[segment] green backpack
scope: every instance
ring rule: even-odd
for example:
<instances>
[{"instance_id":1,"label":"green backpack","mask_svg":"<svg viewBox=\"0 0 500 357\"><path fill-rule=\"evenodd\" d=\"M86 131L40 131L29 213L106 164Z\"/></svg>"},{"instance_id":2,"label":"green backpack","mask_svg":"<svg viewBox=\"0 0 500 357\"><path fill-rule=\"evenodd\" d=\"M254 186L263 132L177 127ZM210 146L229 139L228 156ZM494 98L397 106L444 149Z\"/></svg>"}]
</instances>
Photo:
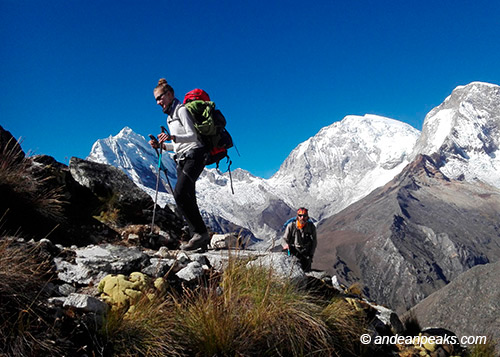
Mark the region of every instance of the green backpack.
<instances>
[{"instance_id":1,"label":"green backpack","mask_svg":"<svg viewBox=\"0 0 500 357\"><path fill-rule=\"evenodd\" d=\"M208 165L215 163L219 166L219 161L227 156L229 163L229 158L227 152L229 148L233 147L233 141L231 136L225 127L226 125L226 119L220 110L216 109L214 101L193 100L185 103L184 106L187 108L193 119L194 123L193 123L203 144L207 148L208 156L206 163Z\"/></svg>"}]
</instances>

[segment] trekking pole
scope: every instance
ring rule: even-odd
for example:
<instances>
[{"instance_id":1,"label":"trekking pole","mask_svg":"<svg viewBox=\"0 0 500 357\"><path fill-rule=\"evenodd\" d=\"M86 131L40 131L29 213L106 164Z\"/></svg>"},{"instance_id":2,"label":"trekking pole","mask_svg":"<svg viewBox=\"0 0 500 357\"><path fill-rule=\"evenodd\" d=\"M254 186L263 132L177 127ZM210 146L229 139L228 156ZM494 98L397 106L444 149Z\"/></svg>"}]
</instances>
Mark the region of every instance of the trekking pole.
<instances>
[{"instance_id":1,"label":"trekking pole","mask_svg":"<svg viewBox=\"0 0 500 357\"><path fill-rule=\"evenodd\" d=\"M159 165L160 169L163 170L164 173L166 177L168 185L170 187L167 188L164 184L163 180L162 183L164 187L167 191L168 193L172 194L173 196L173 189L169 178L168 171L161 161L160 157L159 159L160 160ZM156 141L157 143L157 140L153 135L149 134L149 138L150 137L152 141ZM156 152L158 157L160 156L158 149L155 149ZM170 189L170 191L168 192L168 188Z\"/></svg>"},{"instance_id":2,"label":"trekking pole","mask_svg":"<svg viewBox=\"0 0 500 357\"><path fill-rule=\"evenodd\" d=\"M171 136L168 130L163 126L161 126L162 133L163 132L164 132L168 134L170 136Z\"/></svg>"},{"instance_id":3,"label":"trekking pole","mask_svg":"<svg viewBox=\"0 0 500 357\"><path fill-rule=\"evenodd\" d=\"M157 153L159 160L158 165L157 182L156 180L155 196L153 212L151 227L151 231L150 233L152 234L154 229L155 217L157 202L158 194L161 169L162 147L164 145L160 145L160 149L159 152L157 148L154 149ZM153 141L157 142L157 140L154 136L150 134L149 136Z\"/></svg>"}]
</instances>

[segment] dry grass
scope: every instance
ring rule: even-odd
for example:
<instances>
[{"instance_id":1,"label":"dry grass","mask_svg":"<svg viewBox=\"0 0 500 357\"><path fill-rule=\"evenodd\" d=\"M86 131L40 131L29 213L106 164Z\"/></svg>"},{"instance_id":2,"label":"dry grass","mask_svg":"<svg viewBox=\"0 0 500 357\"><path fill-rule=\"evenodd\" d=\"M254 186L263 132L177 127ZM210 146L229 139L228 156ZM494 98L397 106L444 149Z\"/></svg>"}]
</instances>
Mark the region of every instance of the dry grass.
<instances>
[{"instance_id":1,"label":"dry grass","mask_svg":"<svg viewBox=\"0 0 500 357\"><path fill-rule=\"evenodd\" d=\"M244 262L232 261L222 274L213 275L204 287L193 290L187 289L181 297L171 294L162 302L143 304L133 316L117 315L108 317L108 339L117 346L118 356L170 355L175 356L305 356L359 355L360 349L358 345L359 337L364 328L364 322L348 303L342 300L336 300L330 303L317 300L299 289L289 280L279 278L270 270L260 267L246 267Z\"/></svg>"},{"instance_id":2,"label":"dry grass","mask_svg":"<svg viewBox=\"0 0 500 357\"><path fill-rule=\"evenodd\" d=\"M367 333L367 322L364 314L357 310L345 300L341 298L335 298L323 309L322 313L323 319L326 323L333 338L333 344L338 355L347 356L361 356L365 354L364 346L360 344L359 339L362 334Z\"/></svg>"},{"instance_id":3,"label":"dry grass","mask_svg":"<svg viewBox=\"0 0 500 357\"><path fill-rule=\"evenodd\" d=\"M241 263L232 263L223 273L221 279L213 279L207 288L197 292L188 291L182 302L178 303L179 326L183 330L181 334L189 337L186 341L194 351L199 351L204 355L284 355L299 356L307 352L313 355L323 354L330 349L328 335L325 324L317 318L318 306L312 302L309 296L300 292L291 282L278 279L271 271L260 267L247 268Z\"/></svg>"},{"instance_id":4,"label":"dry grass","mask_svg":"<svg viewBox=\"0 0 500 357\"><path fill-rule=\"evenodd\" d=\"M168 356L184 356L184 349L177 341L175 321L172 311L174 311L172 300L165 300L161 302L155 301L151 301L147 298L140 301L132 312L125 314L125 311L113 310L109 312L104 326L101 335L104 336L113 351L113 355L126 357L147 356L157 357Z\"/></svg>"},{"instance_id":5,"label":"dry grass","mask_svg":"<svg viewBox=\"0 0 500 357\"><path fill-rule=\"evenodd\" d=\"M30 160L25 158L20 150L18 144L10 144L10 141L6 146L0 149L0 191L3 201L0 207L6 210L12 209L11 214L18 215L23 212L35 212L43 217L58 220L63 218L63 207L65 203L61 192L61 188L46 188L44 184L52 178L41 178L35 177L31 169L31 164ZM4 210L0 215L10 216Z\"/></svg>"},{"instance_id":6,"label":"dry grass","mask_svg":"<svg viewBox=\"0 0 500 357\"><path fill-rule=\"evenodd\" d=\"M51 267L47 261L40 257L35 247L27 249L25 245L19 246L4 238L0 238L0 351L8 355L17 356L44 355L58 355L60 351L51 341L46 341L47 331L51 328L44 318L45 312L41 303L46 296L43 296L43 289L51 277L50 272Z\"/></svg>"},{"instance_id":7,"label":"dry grass","mask_svg":"<svg viewBox=\"0 0 500 357\"><path fill-rule=\"evenodd\" d=\"M14 187L21 187L27 183L23 175L22 174L26 172L26 161L18 143L11 139L3 148L0 148L0 183Z\"/></svg>"}]
</instances>

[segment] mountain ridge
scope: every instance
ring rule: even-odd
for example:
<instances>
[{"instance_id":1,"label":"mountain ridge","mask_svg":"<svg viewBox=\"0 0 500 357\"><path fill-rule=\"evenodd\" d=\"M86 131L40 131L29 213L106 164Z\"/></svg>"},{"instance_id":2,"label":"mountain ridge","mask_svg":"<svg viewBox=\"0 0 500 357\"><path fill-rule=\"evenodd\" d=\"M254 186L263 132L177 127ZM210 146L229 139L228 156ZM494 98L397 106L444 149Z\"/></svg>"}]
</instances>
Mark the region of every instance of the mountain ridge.
<instances>
[{"instance_id":1,"label":"mountain ridge","mask_svg":"<svg viewBox=\"0 0 500 357\"><path fill-rule=\"evenodd\" d=\"M461 273L476 265L500 260L500 195L500 190L485 184L476 184L465 181L451 180L440 172L435 162L429 156L420 156L385 186L376 189L367 196L332 217L322 221L318 226L318 247L313 267L334 274L345 284L361 283L367 296L400 312L405 311L426 296L444 286Z\"/></svg>"},{"instance_id":2,"label":"mountain ridge","mask_svg":"<svg viewBox=\"0 0 500 357\"><path fill-rule=\"evenodd\" d=\"M457 116L452 114L460 111L453 107L465 103L471 103L463 106L476 108L471 113L483 113L481 108L487 104L489 96L497 97L500 86L479 82L473 82L467 85L457 87L440 105L427 114L422 132L400 121L371 114L363 116L350 115L323 128L314 136L299 144L284 161L279 170L269 179L257 177L242 169L231 172L236 195L231 194L229 176L207 168L197 182L198 200L200 207L206 216L216 216L253 231L256 236L271 241L279 232L282 226L277 222L286 220L298 206L307 206L313 218L320 220L330 217L389 181L419 154L430 155L446 175L455 179L469 179L483 176L475 174L481 167L472 168L467 176L465 172L464 160L457 157L456 152L465 152L464 145L434 145L438 134L445 138L452 137L452 133L435 130L433 124L441 119L446 123L452 120L466 122L471 111L463 111ZM111 137L97 141L87 159L120 166L117 156L125 154L135 156L121 165L134 182L153 196L156 179L156 156L144 138L137 134L127 143L126 133L132 133L131 128L124 128L118 138ZM165 154L162 161L168 169L170 181L175 185L175 165L170 155ZM161 205L174 203L172 197L162 188L158 198ZM485 112L484 119L497 119L495 100L489 100L493 106ZM99 154L100 147L104 146L101 140L107 140L106 144L114 155ZM496 174L496 170L489 170L484 176L493 178ZM271 220L266 215L272 214L272 207L279 207ZM495 130L490 130L490 134L498 132L495 123ZM264 217L255 211L267 212ZM139 152L132 151L131 146L138 148ZM140 167L133 173L133 165ZM459 160L463 165L457 169ZM112 144L113 140L120 144Z\"/></svg>"},{"instance_id":3,"label":"mountain ridge","mask_svg":"<svg viewBox=\"0 0 500 357\"><path fill-rule=\"evenodd\" d=\"M235 195L231 195L229 174L222 175L214 169L205 169L197 183L197 195L200 208L206 216L217 216L251 230L256 236L270 240L280 231L282 225L293 213L297 206L308 206L312 216L317 220L333 214L378 186L383 184L406 165L409 152L419 133L417 130L406 124L393 119L373 115L351 116L322 129L314 136L298 146L289 156L278 172L269 179L260 178L242 169L231 172ZM156 180L156 168L153 163L156 159L154 153L144 138L126 127L118 135L96 141L87 159L122 168L135 183L153 196ZM314 154L308 154L309 164L306 170L299 169L291 164L297 157L296 152L307 146ZM170 155L164 155L163 162L169 170L171 183L175 183L175 167ZM402 150L391 150L389 145L379 144L390 142L392 136L405 143ZM159 195L159 204L163 205L174 202L171 196L163 190ZM308 182L310 194L304 195L298 182ZM291 181L288 177L287 170L298 172L303 176L294 175ZM353 152L369 166L349 156ZM329 171L335 171L335 175L329 175L327 179L321 174ZM347 167L352 168L350 177L344 173ZM329 141L333 137L336 144L329 148ZM340 159L336 158L338 151L345 155ZM119 158L120 154L133 157L127 159ZM339 175L345 182L337 183ZM362 175L361 179L351 177L355 175ZM128 134L132 138L127 142ZM317 194L321 199L314 198ZM268 217L270 213L275 217Z\"/></svg>"}]
</instances>

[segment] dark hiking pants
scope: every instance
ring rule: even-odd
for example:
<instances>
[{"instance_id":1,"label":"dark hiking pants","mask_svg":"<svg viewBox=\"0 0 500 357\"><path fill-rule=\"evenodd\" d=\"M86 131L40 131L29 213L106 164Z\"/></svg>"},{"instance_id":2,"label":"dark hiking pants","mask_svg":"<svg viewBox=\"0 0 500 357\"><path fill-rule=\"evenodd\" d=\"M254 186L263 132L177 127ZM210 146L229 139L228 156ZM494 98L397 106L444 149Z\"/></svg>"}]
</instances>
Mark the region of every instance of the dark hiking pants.
<instances>
[{"instance_id":1,"label":"dark hiking pants","mask_svg":"<svg viewBox=\"0 0 500 357\"><path fill-rule=\"evenodd\" d=\"M177 182L174 191L174 198L179 209L183 215L193 232L202 234L208 231L201 216L196 198L195 185L196 181L205 167L206 153L204 149L200 148L189 151L184 157L177 160Z\"/></svg>"},{"instance_id":2,"label":"dark hiking pants","mask_svg":"<svg viewBox=\"0 0 500 357\"><path fill-rule=\"evenodd\" d=\"M311 270L312 262L312 257L311 255L306 253L307 252L301 252L297 250L294 246L290 246L289 248L290 254L291 254L297 257L303 270L307 272Z\"/></svg>"}]
</instances>

